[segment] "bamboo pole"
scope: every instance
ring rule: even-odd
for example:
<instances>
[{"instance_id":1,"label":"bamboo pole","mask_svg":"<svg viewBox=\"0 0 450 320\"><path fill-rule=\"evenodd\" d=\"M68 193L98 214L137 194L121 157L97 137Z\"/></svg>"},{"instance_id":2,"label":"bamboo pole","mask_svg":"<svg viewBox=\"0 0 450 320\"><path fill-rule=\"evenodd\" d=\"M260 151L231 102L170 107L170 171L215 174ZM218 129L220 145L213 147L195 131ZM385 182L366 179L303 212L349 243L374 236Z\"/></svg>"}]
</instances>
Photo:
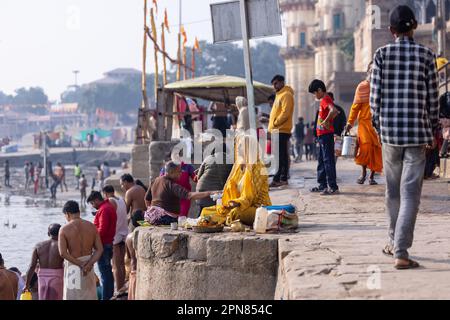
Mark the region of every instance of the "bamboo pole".
<instances>
[{"instance_id":1,"label":"bamboo pole","mask_svg":"<svg viewBox=\"0 0 450 320\"><path fill-rule=\"evenodd\" d=\"M167 85L167 69L166 60L166 56L167 55L163 54L163 82L164 86ZM164 21L161 26L162 27L161 40L162 51L164 52L166 51L165 44L165 36L164 25Z\"/></svg>"},{"instance_id":2,"label":"bamboo pole","mask_svg":"<svg viewBox=\"0 0 450 320\"><path fill-rule=\"evenodd\" d=\"M154 62L155 66L154 85L154 94L155 104L157 103L157 99L159 83L159 79L158 58L158 48L156 43L154 43ZM154 39L156 40L157 38L157 33L155 21L153 7L150 11L151 20L152 34Z\"/></svg>"},{"instance_id":3,"label":"bamboo pole","mask_svg":"<svg viewBox=\"0 0 450 320\"><path fill-rule=\"evenodd\" d=\"M193 47L192 50L192 57L191 66L192 78L195 78L195 73L196 65L195 67L196 62L195 55L195 47Z\"/></svg>"},{"instance_id":4,"label":"bamboo pole","mask_svg":"<svg viewBox=\"0 0 450 320\"><path fill-rule=\"evenodd\" d=\"M179 31L178 36L178 43L177 60L177 81L180 81L181 79L181 34Z\"/></svg>"},{"instance_id":5,"label":"bamboo pole","mask_svg":"<svg viewBox=\"0 0 450 320\"><path fill-rule=\"evenodd\" d=\"M142 55L143 53L142 66L141 91L142 93L142 102L141 107L138 113L138 121L136 131L135 144L143 144L147 136L147 122L145 116L145 111L149 109L147 91L146 74L147 40L147 28L148 30L147 21L147 0L144 0L144 29L143 48Z\"/></svg>"},{"instance_id":6,"label":"bamboo pole","mask_svg":"<svg viewBox=\"0 0 450 320\"><path fill-rule=\"evenodd\" d=\"M186 67L187 59L187 51L185 46L183 44L183 66L184 64L183 73L183 79L186 80L187 78L187 65Z\"/></svg>"}]
</instances>

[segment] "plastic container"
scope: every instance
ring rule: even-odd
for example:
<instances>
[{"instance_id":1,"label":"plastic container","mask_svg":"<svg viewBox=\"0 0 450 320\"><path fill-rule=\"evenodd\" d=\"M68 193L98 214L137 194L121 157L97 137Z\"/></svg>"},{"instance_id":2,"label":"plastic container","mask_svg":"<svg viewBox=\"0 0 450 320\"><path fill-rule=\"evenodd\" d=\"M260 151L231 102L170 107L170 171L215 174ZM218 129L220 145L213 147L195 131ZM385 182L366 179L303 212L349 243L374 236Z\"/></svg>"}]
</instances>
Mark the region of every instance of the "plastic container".
<instances>
[{"instance_id":1,"label":"plastic container","mask_svg":"<svg viewBox=\"0 0 450 320\"><path fill-rule=\"evenodd\" d=\"M32 294L31 292L27 290L28 291L23 292L20 297L20 300L32 300Z\"/></svg>"},{"instance_id":2,"label":"plastic container","mask_svg":"<svg viewBox=\"0 0 450 320\"><path fill-rule=\"evenodd\" d=\"M256 210L256 212L255 219L253 227L256 233L266 233L267 227L268 211L265 207L261 207Z\"/></svg>"}]
</instances>

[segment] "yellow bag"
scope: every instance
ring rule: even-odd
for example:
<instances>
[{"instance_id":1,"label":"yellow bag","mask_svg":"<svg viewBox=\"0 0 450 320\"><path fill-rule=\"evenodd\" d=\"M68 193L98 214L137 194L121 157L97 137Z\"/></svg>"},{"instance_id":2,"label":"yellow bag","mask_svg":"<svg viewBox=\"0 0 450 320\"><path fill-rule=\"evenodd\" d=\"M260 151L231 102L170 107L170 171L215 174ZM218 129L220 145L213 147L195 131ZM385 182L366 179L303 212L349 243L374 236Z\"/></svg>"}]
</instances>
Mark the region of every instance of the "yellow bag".
<instances>
[{"instance_id":1,"label":"yellow bag","mask_svg":"<svg viewBox=\"0 0 450 320\"><path fill-rule=\"evenodd\" d=\"M32 300L32 294L31 292L27 290L28 291L25 291L21 294L20 299L21 300Z\"/></svg>"}]
</instances>

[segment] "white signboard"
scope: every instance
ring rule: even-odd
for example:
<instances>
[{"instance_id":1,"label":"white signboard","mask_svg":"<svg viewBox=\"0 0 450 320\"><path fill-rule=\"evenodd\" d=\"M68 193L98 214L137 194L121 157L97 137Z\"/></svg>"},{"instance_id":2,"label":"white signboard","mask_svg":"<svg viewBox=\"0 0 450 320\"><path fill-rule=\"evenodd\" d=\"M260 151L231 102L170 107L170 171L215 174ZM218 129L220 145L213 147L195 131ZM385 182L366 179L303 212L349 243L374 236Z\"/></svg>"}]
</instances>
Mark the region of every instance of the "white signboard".
<instances>
[{"instance_id":1,"label":"white signboard","mask_svg":"<svg viewBox=\"0 0 450 320\"><path fill-rule=\"evenodd\" d=\"M258 38L278 35L282 35L282 30L279 5L278 0L246 0L249 38ZM226 2L211 4L211 14L212 18L214 43L242 40L242 34L240 8L239 1Z\"/></svg>"}]
</instances>

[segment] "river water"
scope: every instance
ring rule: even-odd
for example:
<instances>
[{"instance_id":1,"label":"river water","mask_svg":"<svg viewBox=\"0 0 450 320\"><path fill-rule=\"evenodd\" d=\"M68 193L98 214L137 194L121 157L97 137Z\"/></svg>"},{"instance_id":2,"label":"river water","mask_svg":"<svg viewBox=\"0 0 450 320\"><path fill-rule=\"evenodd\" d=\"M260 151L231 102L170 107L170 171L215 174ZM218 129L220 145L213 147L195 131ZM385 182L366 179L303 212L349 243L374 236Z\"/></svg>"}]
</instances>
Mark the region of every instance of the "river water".
<instances>
[{"instance_id":1,"label":"river water","mask_svg":"<svg viewBox=\"0 0 450 320\"><path fill-rule=\"evenodd\" d=\"M20 196L11 196L5 204L5 195L0 193L0 250L7 268L16 267L23 273L27 270L35 244L48 239L47 230L49 225L53 223L58 223L64 225L66 222L61 206L56 207L52 207L49 201L39 201L37 204L33 199ZM81 217L93 222L93 215L84 213ZM4 225L9 223L9 226Z\"/></svg>"}]
</instances>

